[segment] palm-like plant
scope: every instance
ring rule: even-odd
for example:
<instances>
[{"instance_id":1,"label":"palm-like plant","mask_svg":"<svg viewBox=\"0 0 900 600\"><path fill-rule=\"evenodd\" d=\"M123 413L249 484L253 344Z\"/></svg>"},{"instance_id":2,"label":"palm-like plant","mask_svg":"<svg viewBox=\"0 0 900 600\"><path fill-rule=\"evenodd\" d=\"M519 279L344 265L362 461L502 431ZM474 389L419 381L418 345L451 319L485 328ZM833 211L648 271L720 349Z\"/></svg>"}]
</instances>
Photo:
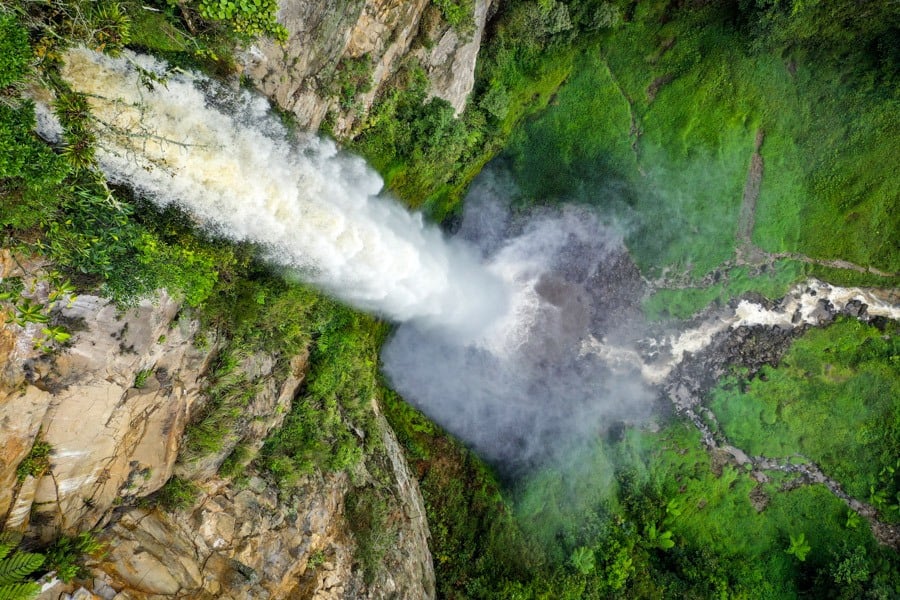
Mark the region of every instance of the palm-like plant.
<instances>
[{"instance_id":1,"label":"palm-like plant","mask_svg":"<svg viewBox=\"0 0 900 600\"><path fill-rule=\"evenodd\" d=\"M19 303L15 305L16 315L14 322L19 326L24 327L29 323L45 323L49 321L49 317L44 312L44 306L27 298L23 298Z\"/></svg>"},{"instance_id":2,"label":"palm-like plant","mask_svg":"<svg viewBox=\"0 0 900 600\"><path fill-rule=\"evenodd\" d=\"M805 534L801 532L796 536L790 533L790 547L785 552L794 556L801 562L805 561L807 554L811 551L811 547L805 537Z\"/></svg>"}]
</instances>

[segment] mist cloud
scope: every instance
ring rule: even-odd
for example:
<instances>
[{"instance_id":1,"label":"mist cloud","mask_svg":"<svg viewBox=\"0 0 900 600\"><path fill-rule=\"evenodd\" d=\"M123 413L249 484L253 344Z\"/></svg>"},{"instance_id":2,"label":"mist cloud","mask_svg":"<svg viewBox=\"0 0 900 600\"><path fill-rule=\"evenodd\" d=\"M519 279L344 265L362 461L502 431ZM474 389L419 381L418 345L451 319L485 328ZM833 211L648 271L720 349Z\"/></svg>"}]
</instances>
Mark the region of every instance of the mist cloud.
<instances>
[{"instance_id":1,"label":"mist cloud","mask_svg":"<svg viewBox=\"0 0 900 600\"><path fill-rule=\"evenodd\" d=\"M458 236L479 247L487 268L504 280L511 291L513 309L505 320L486 331L479 342L460 343L410 324L401 325L382 350L383 368L393 386L401 395L497 465L514 472L562 457L583 438L600 435L614 422L647 417L655 394L643 384L639 372L615 372L595 353L582 351L588 338L619 337L637 318L641 280L623 245L621 233L585 208L571 206L514 217L507 206L515 188L503 172L487 172L480 176L466 202L466 211Z\"/></svg>"}]
</instances>

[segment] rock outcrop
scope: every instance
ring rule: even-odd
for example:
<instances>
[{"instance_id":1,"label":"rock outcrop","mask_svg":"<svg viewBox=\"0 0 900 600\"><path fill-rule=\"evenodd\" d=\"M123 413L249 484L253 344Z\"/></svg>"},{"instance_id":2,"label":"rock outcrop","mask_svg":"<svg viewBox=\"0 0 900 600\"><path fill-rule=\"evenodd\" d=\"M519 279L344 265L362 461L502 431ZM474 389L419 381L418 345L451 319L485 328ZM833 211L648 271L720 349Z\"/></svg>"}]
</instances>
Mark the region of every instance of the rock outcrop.
<instances>
[{"instance_id":1,"label":"rock outcrop","mask_svg":"<svg viewBox=\"0 0 900 600\"><path fill-rule=\"evenodd\" d=\"M218 598L343 598L346 584L352 577L352 544L342 529L341 510L348 483L345 474L307 482L299 493L280 502L277 491L260 478L251 477L244 490L214 478L206 483L202 500L192 508L165 513L157 510L135 508L124 513L100 538L110 543L111 552L93 568L95 580L114 590L125 598L138 599L168 597L207 599Z\"/></svg>"},{"instance_id":2,"label":"rock outcrop","mask_svg":"<svg viewBox=\"0 0 900 600\"><path fill-rule=\"evenodd\" d=\"M198 327L197 322L178 318L179 304L163 293L153 301L144 301L134 309L121 313L109 301L87 294L54 311L56 321L66 324L73 335L66 348L47 353L33 347L42 327L32 322L23 328L11 323L0 324L0 336L7 341L0 354L0 423L0 512L5 528L25 530L30 526L44 540L99 525L114 504L154 492L171 476L184 427L200 398L200 378L216 346L198 349L191 343ZM50 445L49 468L37 478L16 473L16 468L38 442ZM46 303L48 290L39 276L7 269L0 277L22 276L34 302Z\"/></svg>"},{"instance_id":3,"label":"rock outcrop","mask_svg":"<svg viewBox=\"0 0 900 600\"><path fill-rule=\"evenodd\" d=\"M496 4L496 0L475 0L473 29L468 33L461 33L439 18L439 12L432 4L424 18L421 28L427 39L424 45L415 49L413 53L425 70L431 83L431 94L446 100L452 105L458 115L464 108L469 95L473 91L476 61L486 25Z\"/></svg>"},{"instance_id":4,"label":"rock outcrop","mask_svg":"<svg viewBox=\"0 0 900 600\"><path fill-rule=\"evenodd\" d=\"M186 427L205 406L206 371L223 345L185 314L176 300L163 293L124 312L100 297L85 295L47 310L51 323L15 323L10 316L0 316L0 527L22 531L32 540L47 542L59 535L93 529L109 550L106 556L90 564L93 580L53 586L41 595L42 600L66 597L135 599L166 598L317 598L425 599L434 597L434 578L422 499L392 431L373 405L382 443L378 460L386 464L392 505L384 535L391 539L379 569L365 578L355 552L354 524L343 514L347 493L373 482L364 464L359 465L352 478L346 473L310 475L288 495L247 468L237 484L217 477L216 470L238 442L254 452L288 412L305 373L306 354L279 358L265 353L249 353L235 368L241 378L253 383L254 396L244 407L238 433L226 437L221 450L199 457L185 456L183 442ZM49 308L51 287L43 267L0 250L0 282L20 277L24 298ZM175 474L198 485L201 492L192 507L166 511L140 500L159 490ZM73 337L53 350L35 345L44 327L62 323ZM41 446L50 451L41 468L20 470Z\"/></svg>"},{"instance_id":5,"label":"rock outcrop","mask_svg":"<svg viewBox=\"0 0 900 600\"><path fill-rule=\"evenodd\" d=\"M339 136L348 135L368 111L379 94L390 87L392 77L407 59L418 60L431 81L430 94L447 100L460 113L473 86L475 63L493 0L476 0L471 23L455 29L445 22L438 9L427 0L282 0L278 19L290 32L286 44L262 40L244 54L244 70L262 92L283 108L294 114L301 126L315 131L330 112L333 117L333 132ZM346 80L355 64L357 82L351 84Z\"/></svg>"},{"instance_id":6,"label":"rock outcrop","mask_svg":"<svg viewBox=\"0 0 900 600\"><path fill-rule=\"evenodd\" d=\"M164 513L157 509L134 508L122 513L100 537L112 548L105 558L93 565L94 591L107 588L121 595L118 600L149 600L154 598L299 599L332 600L346 599L397 600L424 600L435 597L435 585L422 498L391 429L379 414L378 423L395 481L392 492L400 505L391 517L393 540L376 572L367 584L355 561L353 525L344 514L345 498L352 485L346 473L309 476L288 496L252 472L241 486L214 477L203 484L202 498L192 507ZM367 479L364 468L355 474L353 479Z\"/></svg>"}]
</instances>

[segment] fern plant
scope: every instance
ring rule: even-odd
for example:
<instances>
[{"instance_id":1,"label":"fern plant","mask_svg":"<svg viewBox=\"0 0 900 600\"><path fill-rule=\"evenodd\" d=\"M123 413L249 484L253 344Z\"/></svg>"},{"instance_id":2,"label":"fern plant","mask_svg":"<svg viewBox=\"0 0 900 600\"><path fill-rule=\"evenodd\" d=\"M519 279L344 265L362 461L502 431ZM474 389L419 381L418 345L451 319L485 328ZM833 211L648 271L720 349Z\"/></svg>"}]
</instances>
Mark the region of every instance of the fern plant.
<instances>
[{"instance_id":1,"label":"fern plant","mask_svg":"<svg viewBox=\"0 0 900 600\"><path fill-rule=\"evenodd\" d=\"M36 582L27 578L43 565L44 557L39 554L16 550L17 540L10 535L2 534L0 538L0 600L27 600L35 597L40 592L41 586Z\"/></svg>"}]
</instances>

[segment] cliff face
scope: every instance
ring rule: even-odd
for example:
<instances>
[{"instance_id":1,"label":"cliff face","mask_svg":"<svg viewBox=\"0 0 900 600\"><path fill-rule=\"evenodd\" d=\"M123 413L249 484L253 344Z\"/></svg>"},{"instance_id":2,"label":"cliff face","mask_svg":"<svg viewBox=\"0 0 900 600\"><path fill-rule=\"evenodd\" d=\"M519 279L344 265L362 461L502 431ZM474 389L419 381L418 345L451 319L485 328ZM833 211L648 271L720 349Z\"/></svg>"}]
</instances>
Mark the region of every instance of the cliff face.
<instances>
[{"instance_id":1,"label":"cliff face","mask_svg":"<svg viewBox=\"0 0 900 600\"><path fill-rule=\"evenodd\" d=\"M67 348L47 354L33 348L42 327L31 322L23 328L8 321L1 326L6 345L0 352L0 421L3 425L0 441L0 511L6 528L25 530L30 526L44 540L100 524L114 503L143 496L156 490L171 476L183 429L200 399L200 377L214 351L215 344L202 351L190 343L197 330L197 322L175 319L180 306L163 294L152 303L148 301L121 315L109 301L93 296L82 296L53 314L73 332ZM51 447L50 468L40 476L17 477L16 468L39 440ZM2 277L23 276L26 289L34 286L33 301L47 303L48 286L41 279L38 265L24 265L35 274L23 273L8 256Z\"/></svg>"},{"instance_id":2,"label":"cliff face","mask_svg":"<svg viewBox=\"0 0 900 600\"><path fill-rule=\"evenodd\" d=\"M168 512L136 508L122 513L100 538L108 542L112 551L94 567L94 591L114 590L136 600L164 597L208 599L276 598L330 600L349 599L397 599L420 600L434 597L434 582L424 520L409 519L405 513L396 515L406 524L398 529L390 552L368 586L354 561L354 538L344 513L344 499L351 486L345 473L308 478L295 493L285 497L259 477L252 476L240 487L215 478L206 481L201 499L190 508ZM408 491L418 498L418 489Z\"/></svg>"},{"instance_id":3,"label":"cliff face","mask_svg":"<svg viewBox=\"0 0 900 600\"><path fill-rule=\"evenodd\" d=\"M282 0L279 19L289 32L289 40L283 45L263 40L248 51L244 61L247 74L261 90L280 106L294 114L302 126L315 131L331 112L334 132L337 136L348 135L368 111L379 94L390 88L392 77L406 60L415 59L425 69L431 83L430 95L446 99L460 113L474 84L474 67L484 28L493 0L476 0L472 21L458 31L447 24L436 7L426 0Z\"/></svg>"},{"instance_id":4,"label":"cliff face","mask_svg":"<svg viewBox=\"0 0 900 600\"><path fill-rule=\"evenodd\" d=\"M215 471L234 444L208 456L186 459L182 447L186 427L205 405L205 374L221 345L209 331L198 337L199 323L184 316L178 302L163 294L123 313L103 298L84 295L46 310L50 323L15 323L9 315L0 316L0 515L4 529L22 531L31 539L48 542L60 534L95 529L111 551L90 566L94 579L80 597L122 598L433 598L434 578L421 498L391 430L383 420L378 420L397 503L385 534L393 537L380 570L365 580L357 559L352 523L344 516L345 496L369 477L362 465L351 481L346 473L311 476L288 496L248 469L240 485L218 478ZM247 418L239 440L257 448L272 429L280 425L302 381L306 356L284 357L290 368L277 369L275 356L254 353L237 366L249 380L261 382L245 410ZM0 251L0 282L20 278L23 298L48 308L53 289L43 266ZM164 511L139 501L161 488L174 473L193 481L202 491L189 508ZM73 335L62 347L35 349L43 328L63 323ZM41 597L54 600L80 586L57 584ZM27 468L41 446L50 449L44 467Z\"/></svg>"}]
</instances>

